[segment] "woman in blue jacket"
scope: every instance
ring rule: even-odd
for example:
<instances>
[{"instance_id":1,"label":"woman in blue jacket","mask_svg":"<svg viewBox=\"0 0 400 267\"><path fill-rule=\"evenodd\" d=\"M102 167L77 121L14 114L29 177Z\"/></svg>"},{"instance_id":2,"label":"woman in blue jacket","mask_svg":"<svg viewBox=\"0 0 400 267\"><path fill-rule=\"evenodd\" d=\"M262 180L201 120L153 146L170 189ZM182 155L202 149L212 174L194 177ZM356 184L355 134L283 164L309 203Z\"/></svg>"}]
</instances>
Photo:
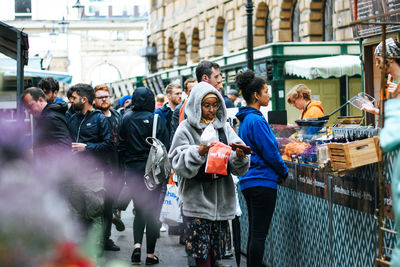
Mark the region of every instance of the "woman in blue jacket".
<instances>
[{"instance_id":1,"label":"woman in blue jacket","mask_svg":"<svg viewBox=\"0 0 400 267\"><path fill-rule=\"evenodd\" d=\"M251 161L249 171L243 176L239 180L241 190L246 200L248 210L249 224L249 229L247 253L247 266L255 267L262 266L265 242L275 206L277 193L277 187L278 181L287 177L288 173L288 169L280 155L277 141L269 125L260 111L260 106L267 106L269 102L269 95L267 85L263 79L255 76L251 70L238 74L235 81L243 96L247 103L246 107L240 107L236 117L240 120L239 133L240 138L250 147L254 154L251 157Z\"/></svg>"}]
</instances>

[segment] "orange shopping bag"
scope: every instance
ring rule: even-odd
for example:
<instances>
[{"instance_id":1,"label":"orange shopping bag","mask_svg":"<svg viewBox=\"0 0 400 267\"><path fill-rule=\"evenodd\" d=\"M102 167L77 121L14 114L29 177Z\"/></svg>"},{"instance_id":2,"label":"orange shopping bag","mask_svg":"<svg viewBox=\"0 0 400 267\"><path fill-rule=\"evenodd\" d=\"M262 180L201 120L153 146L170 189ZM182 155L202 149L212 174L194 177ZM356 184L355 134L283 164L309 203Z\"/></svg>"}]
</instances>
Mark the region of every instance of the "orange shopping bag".
<instances>
[{"instance_id":1,"label":"orange shopping bag","mask_svg":"<svg viewBox=\"0 0 400 267\"><path fill-rule=\"evenodd\" d=\"M220 142L212 142L213 146L209 149L205 172L210 173L222 175L228 175L227 170L227 165L232 149L230 146Z\"/></svg>"}]
</instances>

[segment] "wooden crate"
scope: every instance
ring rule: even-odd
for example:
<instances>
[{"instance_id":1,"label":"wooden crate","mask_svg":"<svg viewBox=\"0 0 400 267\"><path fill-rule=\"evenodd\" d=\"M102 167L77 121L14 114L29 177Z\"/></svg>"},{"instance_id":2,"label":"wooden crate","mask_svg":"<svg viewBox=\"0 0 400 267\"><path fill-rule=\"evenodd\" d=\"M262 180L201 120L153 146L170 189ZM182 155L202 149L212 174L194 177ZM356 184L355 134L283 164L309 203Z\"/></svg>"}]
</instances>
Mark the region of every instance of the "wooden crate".
<instances>
[{"instance_id":1,"label":"wooden crate","mask_svg":"<svg viewBox=\"0 0 400 267\"><path fill-rule=\"evenodd\" d=\"M377 162L382 160L382 155L379 143L379 137L371 137L366 139L358 141L342 144L328 144L328 150L332 167L338 169L351 169L365 165Z\"/></svg>"}]
</instances>

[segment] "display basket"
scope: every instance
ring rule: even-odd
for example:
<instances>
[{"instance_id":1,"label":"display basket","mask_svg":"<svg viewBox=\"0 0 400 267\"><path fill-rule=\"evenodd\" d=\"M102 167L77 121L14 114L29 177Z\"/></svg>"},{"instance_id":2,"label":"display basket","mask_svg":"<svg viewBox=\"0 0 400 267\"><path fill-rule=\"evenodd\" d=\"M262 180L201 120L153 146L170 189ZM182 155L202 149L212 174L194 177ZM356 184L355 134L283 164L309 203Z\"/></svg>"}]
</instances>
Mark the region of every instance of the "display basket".
<instances>
[{"instance_id":1,"label":"display basket","mask_svg":"<svg viewBox=\"0 0 400 267\"><path fill-rule=\"evenodd\" d=\"M334 143L328 144L328 151L332 167L338 169L351 169L359 167L365 165L377 162L382 160L382 154L379 143L379 138L375 136L366 139L343 144Z\"/></svg>"}]
</instances>

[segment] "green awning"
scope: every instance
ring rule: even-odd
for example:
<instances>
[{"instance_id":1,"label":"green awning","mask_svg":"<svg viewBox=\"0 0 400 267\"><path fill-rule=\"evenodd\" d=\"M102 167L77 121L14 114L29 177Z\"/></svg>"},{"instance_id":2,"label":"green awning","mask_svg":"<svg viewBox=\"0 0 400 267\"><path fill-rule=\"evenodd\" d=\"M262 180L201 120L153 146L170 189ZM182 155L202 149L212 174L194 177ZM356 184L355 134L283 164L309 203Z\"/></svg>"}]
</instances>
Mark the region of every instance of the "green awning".
<instances>
[{"instance_id":1,"label":"green awning","mask_svg":"<svg viewBox=\"0 0 400 267\"><path fill-rule=\"evenodd\" d=\"M70 84L72 80L72 75L68 74L69 73L50 71L36 69L26 68L24 70L24 77L52 77L60 82ZM0 65L0 72L3 72L5 76L16 76L16 68L10 67L1 67Z\"/></svg>"},{"instance_id":2,"label":"green awning","mask_svg":"<svg viewBox=\"0 0 400 267\"><path fill-rule=\"evenodd\" d=\"M361 75L361 61L359 56L347 55L342 55L340 56L324 57L318 58L298 60L294 60L285 62L285 73L289 75L293 75L308 79L310 80L318 78L327 78L334 77L338 78L344 76L348 76Z\"/></svg>"}]
</instances>

